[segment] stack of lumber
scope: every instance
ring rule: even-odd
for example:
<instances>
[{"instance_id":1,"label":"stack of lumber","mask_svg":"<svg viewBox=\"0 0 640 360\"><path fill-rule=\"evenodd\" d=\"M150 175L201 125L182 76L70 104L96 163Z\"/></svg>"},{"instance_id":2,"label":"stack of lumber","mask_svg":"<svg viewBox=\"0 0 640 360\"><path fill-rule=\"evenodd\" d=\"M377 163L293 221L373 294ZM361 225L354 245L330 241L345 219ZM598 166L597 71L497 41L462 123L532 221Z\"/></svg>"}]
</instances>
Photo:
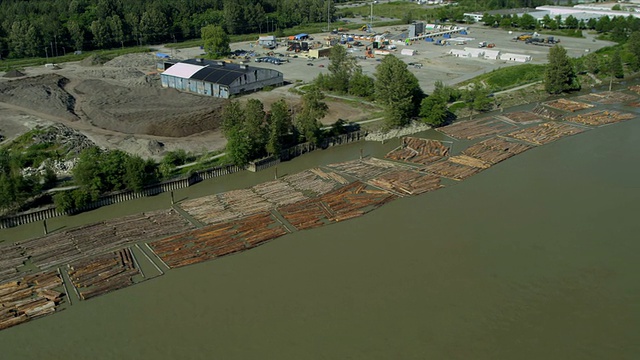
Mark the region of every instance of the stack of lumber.
<instances>
[{"instance_id":1,"label":"stack of lumber","mask_svg":"<svg viewBox=\"0 0 640 360\"><path fill-rule=\"evenodd\" d=\"M594 107L594 105L567 99L562 98L554 100L547 102L545 102L544 105L557 109L570 112L573 112L590 108Z\"/></svg>"},{"instance_id":2,"label":"stack of lumber","mask_svg":"<svg viewBox=\"0 0 640 360\"><path fill-rule=\"evenodd\" d=\"M606 91L601 93L593 93L584 95L577 98L584 101L589 101L604 104L617 104L625 102L632 101L637 98L634 96L617 91L617 92L610 91Z\"/></svg>"},{"instance_id":3,"label":"stack of lumber","mask_svg":"<svg viewBox=\"0 0 640 360\"><path fill-rule=\"evenodd\" d=\"M0 247L0 282L5 281L11 279L15 277L17 273L17 268L23 265L23 263L27 260L27 256L24 255L21 247L12 243L11 245Z\"/></svg>"},{"instance_id":4,"label":"stack of lumber","mask_svg":"<svg viewBox=\"0 0 640 360\"><path fill-rule=\"evenodd\" d=\"M618 122L628 120L637 117L633 114L620 112L616 111L602 110L603 111L595 111L583 114L573 116L566 119L568 121L581 124L595 126L599 126Z\"/></svg>"},{"instance_id":5,"label":"stack of lumber","mask_svg":"<svg viewBox=\"0 0 640 360\"><path fill-rule=\"evenodd\" d=\"M543 118L550 120L558 120L562 118L563 114L554 111L542 105L537 105L531 112Z\"/></svg>"},{"instance_id":6,"label":"stack of lumber","mask_svg":"<svg viewBox=\"0 0 640 360\"><path fill-rule=\"evenodd\" d=\"M449 147L443 145L443 143L437 140L423 139L411 137L404 137L402 140L402 145L398 148L386 154L385 158L401 161L423 164L423 165L437 161L448 155L449 151Z\"/></svg>"},{"instance_id":7,"label":"stack of lumber","mask_svg":"<svg viewBox=\"0 0 640 360\"><path fill-rule=\"evenodd\" d=\"M541 145L550 143L564 137L569 136L583 132L585 129L574 126L564 123L545 123L537 126L524 129L507 134L507 136L534 144Z\"/></svg>"},{"instance_id":8,"label":"stack of lumber","mask_svg":"<svg viewBox=\"0 0 640 360\"><path fill-rule=\"evenodd\" d=\"M543 121L540 115L533 112L525 111L520 112L511 112L500 116L506 119L506 120L514 123L525 124L537 123Z\"/></svg>"},{"instance_id":9,"label":"stack of lumber","mask_svg":"<svg viewBox=\"0 0 640 360\"><path fill-rule=\"evenodd\" d=\"M86 256L104 252L114 248L121 247L138 241L154 239L159 237L178 233L194 227L173 210L161 210L152 212L136 214L87 225L62 232L48 235L27 241L20 244L26 256L29 256L34 264L42 269L70 262Z\"/></svg>"},{"instance_id":10,"label":"stack of lumber","mask_svg":"<svg viewBox=\"0 0 640 360\"><path fill-rule=\"evenodd\" d=\"M286 229L271 216L268 212L264 212L236 220L214 225L199 229L151 243L150 245L156 253L169 267L174 268L198 263L237 252L242 251L283 235L287 233Z\"/></svg>"},{"instance_id":11,"label":"stack of lumber","mask_svg":"<svg viewBox=\"0 0 640 360\"><path fill-rule=\"evenodd\" d=\"M302 192L295 189L288 183L282 180L275 180L254 186L253 189L258 195L265 199L274 206L279 206L305 200L307 197Z\"/></svg>"},{"instance_id":12,"label":"stack of lumber","mask_svg":"<svg viewBox=\"0 0 640 360\"><path fill-rule=\"evenodd\" d=\"M332 173L327 173L317 168L306 170L296 174L288 175L282 178L282 180L287 182L295 189L308 194L311 196L317 196L328 192L334 189L341 184L345 184L349 182L338 174Z\"/></svg>"},{"instance_id":13,"label":"stack of lumber","mask_svg":"<svg viewBox=\"0 0 640 360\"><path fill-rule=\"evenodd\" d=\"M137 268L136 269L130 249L126 248L121 250L82 260L69 265L69 276L73 284L78 290L81 298L85 300L120 289L134 284L133 276L140 274Z\"/></svg>"},{"instance_id":14,"label":"stack of lumber","mask_svg":"<svg viewBox=\"0 0 640 360\"><path fill-rule=\"evenodd\" d=\"M397 170L383 175L377 178L370 180L369 183L374 186L403 195L415 195L441 188L440 178L436 176L430 175L414 170Z\"/></svg>"},{"instance_id":15,"label":"stack of lumber","mask_svg":"<svg viewBox=\"0 0 640 360\"><path fill-rule=\"evenodd\" d=\"M483 119L464 121L460 121L455 123L438 129L440 131L448 135L457 139L468 139L470 140L483 137L490 135L494 135L508 131L513 130L515 126L494 118L483 118Z\"/></svg>"},{"instance_id":16,"label":"stack of lumber","mask_svg":"<svg viewBox=\"0 0 640 360\"><path fill-rule=\"evenodd\" d=\"M326 165L330 168L336 171L341 172L354 177L362 181L365 181L379 176L394 168L404 167L402 165L388 161L372 158L366 158L368 159L354 160L341 163Z\"/></svg>"},{"instance_id":17,"label":"stack of lumber","mask_svg":"<svg viewBox=\"0 0 640 360\"><path fill-rule=\"evenodd\" d=\"M473 145L463 151L463 154L467 155L480 160L486 163L494 165L511 157L530 149L532 146L520 143L513 142L499 137L494 137Z\"/></svg>"},{"instance_id":18,"label":"stack of lumber","mask_svg":"<svg viewBox=\"0 0 640 360\"><path fill-rule=\"evenodd\" d=\"M31 319L50 314L56 311L57 307L63 301L63 293L53 290L62 287L62 281L56 270L48 272L25 276L17 280L0 283L0 330L25 322Z\"/></svg>"}]
</instances>

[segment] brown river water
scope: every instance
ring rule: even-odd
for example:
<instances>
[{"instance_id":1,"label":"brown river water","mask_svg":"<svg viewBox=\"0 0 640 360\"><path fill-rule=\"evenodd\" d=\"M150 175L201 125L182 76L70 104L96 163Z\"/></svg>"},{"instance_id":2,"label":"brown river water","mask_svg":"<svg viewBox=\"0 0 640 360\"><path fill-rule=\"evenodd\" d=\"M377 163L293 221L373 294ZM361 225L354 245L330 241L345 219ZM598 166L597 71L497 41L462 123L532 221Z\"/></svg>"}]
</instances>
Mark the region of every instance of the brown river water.
<instances>
[{"instance_id":1,"label":"brown river water","mask_svg":"<svg viewBox=\"0 0 640 360\"><path fill-rule=\"evenodd\" d=\"M84 302L77 302L62 312L0 332L0 359L465 359L640 359L640 119L633 120L588 131L526 152L459 183L448 182L443 189L415 197L398 199L360 218L317 229L292 233L252 250L205 263L168 271L164 276ZM354 144L304 156L278 167L279 176L311 166L357 158L360 151L379 157L397 144L397 140L383 146L371 143ZM115 205L69 218L51 219L50 230L169 205L169 195L164 195ZM255 174L239 174L206 182L176 193L177 200L246 186L273 178L273 170ZM41 234L41 223L0 232L0 237L17 239ZM433 131L421 135L433 138L442 137Z\"/></svg>"}]
</instances>

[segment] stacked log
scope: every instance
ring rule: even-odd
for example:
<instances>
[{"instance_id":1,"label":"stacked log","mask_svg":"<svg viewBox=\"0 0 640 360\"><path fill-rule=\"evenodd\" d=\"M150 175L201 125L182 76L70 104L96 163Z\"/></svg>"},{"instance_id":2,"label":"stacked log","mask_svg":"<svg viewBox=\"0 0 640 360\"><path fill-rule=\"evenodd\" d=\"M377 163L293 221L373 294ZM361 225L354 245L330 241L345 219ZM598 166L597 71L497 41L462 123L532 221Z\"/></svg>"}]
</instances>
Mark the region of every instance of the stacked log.
<instances>
[{"instance_id":1,"label":"stacked log","mask_svg":"<svg viewBox=\"0 0 640 360\"><path fill-rule=\"evenodd\" d=\"M594 107L594 105L567 99L562 98L554 100L547 102L545 102L544 105L553 108L569 112L574 112Z\"/></svg>"},{"instance_id":2,"label":"stacked log","mask_svg":"<svg viewBox=\"0 0 640 360\"><path fill-rule=\"evenodd\" d=\"M444 145L442 142L435 140L415 138L413 137L404 137L402 140L402 145L398 148L386 154L385 158L393 160L409 162L421 164L428 164L439 160L448 155L449 151L449 147Z\"/></svg>"},{"instance_id":3,"label":"stacked log","mask_svg":"<svg viewBox=\"0 0 640 360\"><path fill-rule=\"evenodd\" d=\"M501 116L511 122L521 124L530 124L540 122L542 121L542 116L533 112L525 111L520 112L510 112Z\"/></svg>"},{"instance_id":4,"label":"stacked log","mask_svg":"<svg viewBox=\"0 0 640 360\"><path fill-rule=\"evenodd\" d=\"M121 250L85 259L69 265L69 276L74 286L78 291L82 299L85 300L134 284L133 277L141 273L136 267L130 249L126 248Z\"/></svg>"},{"instance_id":5,"label":"stacked log","mask_svg":"<svg viewBox=\"0 0 640 360\"><path fill-rule=\"evenodd\" d=\"M63 294L53 289L62 287L62 280L58 275L57 271L50 271L48 272L25 276L17 280L0 283L0 330L17 325L35 318L47 315L55 312L63 301Z\"/></svg>"},{"instance_id":6,"label":"stacked log","mask_svg":"<svg viewBox=\"0 0 640 360\"><path fill-rule=\"evenodd\" d=\"M195 230L151 243L150 245L154 251L169 267L174 268L189 265L216 258L247 249L258 245L287 233L286 229L280 224L267 212L264 212L240 219L218 224Z\"/></svg>"},{"instance_id":7,"label":"stacked log","mask_svg":"<svg viewBox=\"0 0 640 360\"><path fill-rule=\"evenodd\" d=\"M554 122L550 123L546 123L507 134L507 136L534 144L541 145L550 143L564 137L569 136L583 132L585 129L574 126L564 123L557 123Z\"/></svg>"},{"instance_id":8,"label":"stacked log","mask_svg":"<svg viewBox=\"0 0 640 360\"><path fill-rule=\"evenodd\" d=\"M274 206L279 206L305 200L307 197L302 192L295 189L288 183L282 180L275 180L254 186L253 189L258 195L265 199Z\"/></svg>"},{"instance_id":9,"label":"stacked log","mask_svg":"<svg viewBox=\"0 0 640 360\"><path fill-rule=\"evenodd\" d=\"M270 210L273 206L273 205L255 193L254 193L252 189L242 189L238 190L233 190L220 194L221 200L225 202L231 211L245 215L249 215Z\"/></svg>"},{"instance_id":10,"label":"stacked log","mask_svg":"<svg viewBox=\"0 0 640 360\"><path fill-rule=\"evenodd\" d=\"M317 168L309 170L306 170L296 174L288 175L282 178L282 180L290 184L295 189L304 193L309 194L309 196L317 196L328 192L334 189L341 184L345 184L349 182L339 175L334 173L327 173Z\"/></svg>"},{"instance_id":11,"label":"stacked log","mask_svg":"<svg viewBox=\"0 0 640 360\"><path fill-rule=\"evenodd\" d=\"M559 120L562 118L563 114L556 112L545 106L541 105L537 105L531 112L543 118L550 120Z\"/></svg>"},{"instance_id":12,"label":"stacked log","mask_svg":"<svg viewBox=\"0 0 640 360\"><path fill-rule=\"evenodd\" d=\"M461 155L461 156L452 157L442 161L426 166L421 170L443 177L455 180L463 180L478 173L489 166L483 162L468 156Z\"/></svg>"},{"instance_id":13,"label":"stacked log","mask_svg":"<svg viewBox=\"0 0 640 360\"><path fill-rule=\"evenodd\" d=\"M11 279L15 277L17 273L17 268L23 265L23 264L28 258L24 255L21 247L14 244L13 244L0 248L0 282L6 281Z\"/></svg>"},{"instance_id":14,"label":"stacked log","mask_svg":"<svg viewBox=\"0 0 640 360\"><path fill-rule=\"evenodd\" d=\"M462 121L443 127L436 129L456 139L466 139L470 140L487 136L499 134L508 131L513 130L516 126L494 118L483 118L478 120L466 121Z\"/></svg>"},{"instance_id":15,"label":"stacked log","mask_svg":"<svg viewBox=\"0 0 640 360\"><path fill-rule=\"evenodd\" d=\"M636 115L629 113L624 113L616 111L608 110L604 110L600 111L595 111L583 114L573 116L566 119L567 121L587 125L596 126L600 126L619 122L635 118Z\"/></svg>"},{"instance_id":16,"label":"stacked log","mask_svg":"<svg viewBox=\"0 0 640 360\"><path fill-rule=\"evenodd\" d=\"M367 184L358 181L345 186L330 193L326 194L319 198L321 204L326 205L328 212L334 214L328 219L332 221L341 221L360 216L379 207L398 197L386 191L367 189Z\"/></svg>"},{"instance_id":17,"label":"stacked log","mask_svg":"<svg viewBox=\"0 0 640 360\"><path fill-rule=\"evenodd\" d=\"M241 214L233 210L229 209L227 204L220 198L219 194L212 195L185 201L180 203L180 207L196 219L205 224L211 224L223 222L240 217Z\"/></svg>"},{"instance_id":18,"label":"stacked log","mask_svg":"<svg viewBox=\"0 0 640 360\"><path fill-rule=\"evenodd\" d=\"M440 179L439 177L412 170L396 170L369 181L370 184L389 191L403 195L415 195L441 188Z\"/></svg>"},{"instance_id":19,"label":"stacked log","mask_svg":"<svg viewBox=\"0 0 640 360\"><path fill-rule=\"evenodd\" d=\"M532 148L532 146L520 143L513 142L502 138L494 137L473 145L463 151L463 154L473 157L489 164L494 165L509 158Z\"/></svg>"}]
</instances>

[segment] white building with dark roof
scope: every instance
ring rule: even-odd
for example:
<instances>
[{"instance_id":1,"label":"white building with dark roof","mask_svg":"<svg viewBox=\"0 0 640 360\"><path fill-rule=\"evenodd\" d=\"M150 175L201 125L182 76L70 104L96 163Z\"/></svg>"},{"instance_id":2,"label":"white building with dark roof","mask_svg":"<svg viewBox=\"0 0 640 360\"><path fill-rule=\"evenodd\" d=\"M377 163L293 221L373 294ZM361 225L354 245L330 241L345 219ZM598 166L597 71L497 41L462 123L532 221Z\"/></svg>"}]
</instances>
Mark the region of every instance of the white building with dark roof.
<instances>
[{"instance_id":1,"label":"white building with dark roof","mask_svg":"<svg viewBox=\"0 0 640 360\"><path fill-rule=\"evenodd\" d=\"M161 75L161 81L162 87L175 89L191 93L222 98L228 98L233 95L260 90L267 86L279 86L283 84L283 74L276 70L222 62L199 59L191 59L176 63L166 68L165 64L165 70Z\"/></svg>"}]
</instances>

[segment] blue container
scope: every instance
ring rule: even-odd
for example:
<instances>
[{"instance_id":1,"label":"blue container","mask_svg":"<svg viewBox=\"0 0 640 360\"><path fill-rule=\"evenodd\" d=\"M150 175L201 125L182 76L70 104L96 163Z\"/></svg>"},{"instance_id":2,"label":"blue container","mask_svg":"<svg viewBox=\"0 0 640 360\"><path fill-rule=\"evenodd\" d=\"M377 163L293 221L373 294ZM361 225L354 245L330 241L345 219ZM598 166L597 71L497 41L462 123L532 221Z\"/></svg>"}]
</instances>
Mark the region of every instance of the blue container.
<instances>
[{"instance_id":1,"label":"blue container","mask_svg":"<svg viewBox=\"0 0 640 360\"><path fill-rule=\"evenodd\" d=\"M432 38L425 38L425 41L428 42L434 42L434 39Z\"/></svg>"},{"instance_id":2,"label":"blue container","mask_svg":"<svg viewBox=\"0 0 640 360\"><path fill-rule=\"evenodd\" d=\"M354 38L353 37L349 37L348 36L347 41L350 42L354 41Z\"/></svg>"},{"instance_id":3,"label":"blue container","mask_svg":"<svg viewBox=\"0 0 640 360\"><path fill-rule=\"evenodd\" d=\"M451 34L445 34L444 33L443 38L447 39L451 38Z\"/></svg>"},{"instance_id":4,"label":"blue container","mask_svg":"<svg viewBox=\"0 0 640 360\"><path fill-rule=\"evenodd\" d=\"M465 30L463 30L459 32L461 33L459 34L463 35L467 35L467 31Z\"/></svg>"}]
</instances>

